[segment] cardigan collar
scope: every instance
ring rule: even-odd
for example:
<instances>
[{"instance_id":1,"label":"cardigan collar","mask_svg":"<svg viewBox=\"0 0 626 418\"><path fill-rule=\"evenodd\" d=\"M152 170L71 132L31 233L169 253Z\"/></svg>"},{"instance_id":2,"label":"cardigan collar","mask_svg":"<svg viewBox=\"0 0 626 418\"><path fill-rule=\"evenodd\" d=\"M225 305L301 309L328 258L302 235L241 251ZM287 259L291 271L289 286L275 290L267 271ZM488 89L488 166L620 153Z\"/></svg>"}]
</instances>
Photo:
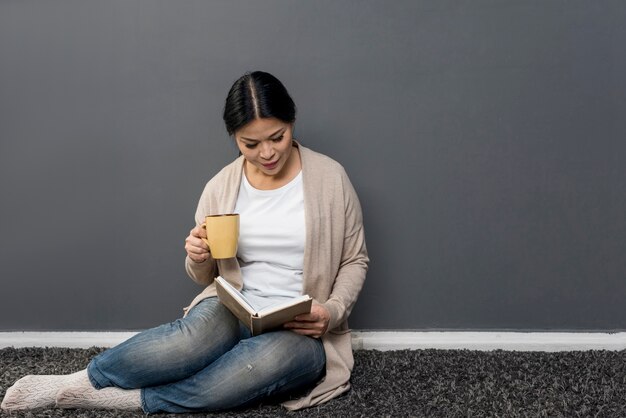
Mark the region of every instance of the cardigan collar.
<instances>
[{"instance_id":1,"label":"cardigan collar","mask_svg":"<svg viewBox=\"0 0 626 418\"><path fill-rule=\"evenodd\" d=\"M303 293L307 293L314 298L316 298L315 289L309 285L309 278L313 276L314 268L311 255L313 248L313 242L314 231L319 230L319 217L313 216L316 212L316 200L312 195L314 192L313 182L309 181L311 178L311 168L308 163L309 157L311 151L295 140L292 143L299 149L301 158L305 216L305 229L306 233L303 266ZM242 154L234 162L233 176L229 178L228 192L224 198L219 204L221 213L232 213L234 212L242 179L245 158ZM237 258L229 259L218 260L219 269L221 274L228 279L236 287L240 289L243 287L243 281Z\"/></svg>"}]
</instances>

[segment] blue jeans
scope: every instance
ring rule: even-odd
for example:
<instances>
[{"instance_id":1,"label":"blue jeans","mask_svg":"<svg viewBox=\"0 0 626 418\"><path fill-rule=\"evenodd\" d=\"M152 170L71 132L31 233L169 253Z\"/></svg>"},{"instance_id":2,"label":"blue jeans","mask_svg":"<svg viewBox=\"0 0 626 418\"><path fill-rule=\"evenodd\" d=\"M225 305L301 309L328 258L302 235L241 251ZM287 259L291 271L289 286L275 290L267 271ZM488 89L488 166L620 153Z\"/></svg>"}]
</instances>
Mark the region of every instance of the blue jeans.
<instances>
[{"instance_id":1,"label":"blue jeans","mask_svg":"<svg viewBox=\"0 0 626 418\"><path fill-rule=\"evenodd\" d=\"M204 300L190 310L186 317L139 333L128 340L96 356L87 367L91 384L98 389L114 386L126 389L141 389L142 407L145 413L167 412L171 413L225 410L254 403L271 396L283 396L314 385L324 374L326 358L321 340L299 335L289 330L279 330L252 337L248 329L239 322L215 297Z\"/></svg>"}]
</instances>

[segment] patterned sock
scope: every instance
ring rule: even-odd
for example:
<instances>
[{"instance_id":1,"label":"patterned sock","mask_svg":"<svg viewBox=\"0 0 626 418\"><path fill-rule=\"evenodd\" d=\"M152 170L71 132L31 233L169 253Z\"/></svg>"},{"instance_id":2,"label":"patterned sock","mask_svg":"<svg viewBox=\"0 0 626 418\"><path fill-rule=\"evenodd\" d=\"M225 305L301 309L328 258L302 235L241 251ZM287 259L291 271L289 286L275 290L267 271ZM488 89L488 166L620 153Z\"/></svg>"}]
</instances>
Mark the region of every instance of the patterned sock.
<instances>
[{"instance_id":1,"label":"patterned sock","mask_svg":"<svg viewBox=\"0 0 626 418\"><path fill-rule=\"evenodd\" d=\"M60 408L69 409L79 408L84 409L107 409L130 410L141 410L140 389L126 390L114 387L109 387L98 390L90 385L78 385L64 388L57 394L56 402L56 406Z\"/></svg>"},{"instance_id":2,"label":"patterned sock","mask_svg":"<svg viewBox=\"0 0 626 418\"><path fill-rule=\"evenodd\" d=\"M67 375L29 375L20 379L11 387L7 391L0 407L3 410L7 411L40 408L49 408L54 406L57 394L62 388L69 385L84 384L90 384L86 369L73 374Z\"/></svg>"}]
</instances>

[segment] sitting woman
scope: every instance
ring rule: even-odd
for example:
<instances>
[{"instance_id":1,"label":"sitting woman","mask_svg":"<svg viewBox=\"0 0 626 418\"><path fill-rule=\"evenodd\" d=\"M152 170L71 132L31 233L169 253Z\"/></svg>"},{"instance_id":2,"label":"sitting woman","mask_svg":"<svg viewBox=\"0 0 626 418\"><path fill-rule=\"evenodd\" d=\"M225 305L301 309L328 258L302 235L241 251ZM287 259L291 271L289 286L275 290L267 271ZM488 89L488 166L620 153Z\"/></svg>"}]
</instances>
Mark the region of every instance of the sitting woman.
<instances>
[{"instance_id":1,"label":"sitting woman","mask_svg":"<svg viewBox=\"0 0 626 418\"><path fill-rule=\"evenodd\" d=\"M356 194L343 168L336 162L301 145L293 137L296 110L294 102L281 82L270 74L259 71L243 75L234 83L226 99L223 121L242 154L208 182L200 198L195 217L196 224L186 239L186 270L193 280L207 287L192 302L181 319L143 332L93 358L86 370L63 376L25 376L9 388L2 403L2 409L13 410L56 406L62 408L109 408L171 413L224 410L256 403L269 398L281 400L287 409L298 409L323 403L349 390L353 358L347 320L364 282L368 263L360 205ZM249 296L263 302L309 294L314 300L310 313L299 315L279 329L255 336L217 299L214 279L219 275ZM205 242L206 232L201 226L206 215L239 213L241 225L236 258L215 260Z\"/></svg>"}]
</instances>

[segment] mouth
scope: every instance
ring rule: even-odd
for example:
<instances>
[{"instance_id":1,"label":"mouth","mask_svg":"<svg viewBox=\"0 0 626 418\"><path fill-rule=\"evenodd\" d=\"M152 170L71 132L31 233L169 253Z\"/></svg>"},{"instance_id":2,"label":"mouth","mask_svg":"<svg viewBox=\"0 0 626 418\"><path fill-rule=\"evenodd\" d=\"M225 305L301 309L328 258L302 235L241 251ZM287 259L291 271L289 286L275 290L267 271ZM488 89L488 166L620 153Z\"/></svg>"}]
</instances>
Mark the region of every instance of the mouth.
<instances>
[{"instance_id":1,"label":"mouth","mask_svg":"<svg viewBox=\"0 0 626 418\"><path fill-rule=\"evenodd\" d=\"M265 169L270 170L274 169L277 165L278 164L278 160L274 161L276 162L266 164L262 164L262 165Z\"/></svg>"}]
</instances>

